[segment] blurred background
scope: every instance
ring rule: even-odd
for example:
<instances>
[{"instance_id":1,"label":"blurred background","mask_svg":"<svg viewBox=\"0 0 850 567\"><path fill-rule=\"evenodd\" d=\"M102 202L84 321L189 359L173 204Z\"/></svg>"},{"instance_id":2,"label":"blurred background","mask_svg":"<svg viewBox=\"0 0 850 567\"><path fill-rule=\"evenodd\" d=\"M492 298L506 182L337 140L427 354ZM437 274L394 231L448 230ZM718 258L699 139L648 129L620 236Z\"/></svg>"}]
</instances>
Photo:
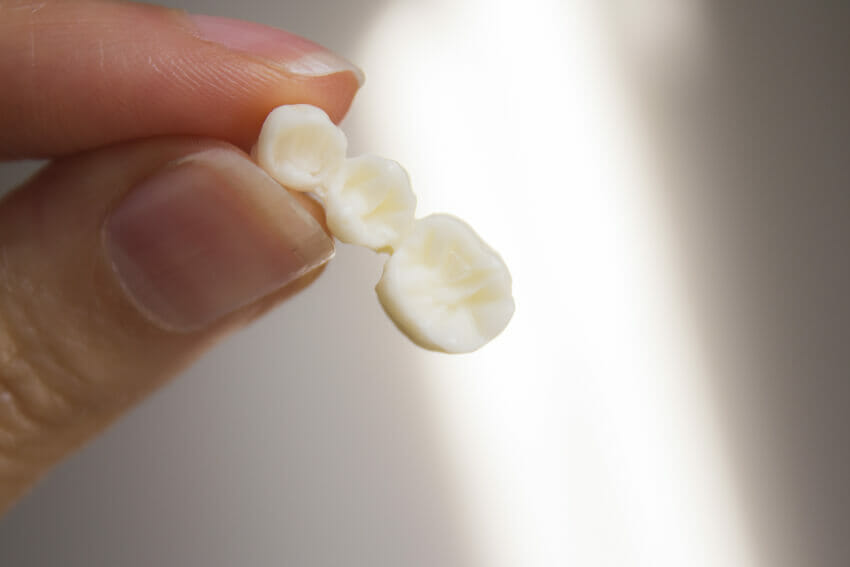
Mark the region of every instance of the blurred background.
<instances>
[{"instance_id":1,"label":"blurred background","mask_svg":"<svg viewBox=\"0 0 850 567\"><path fill-rule=\"evenodd\" d=\"M473 356L444 356L415 349L385 318L373 293L383 259L344 244L317 285L222 345L56 471L0 523L0 566L229 566L236 565L460 567L671 566L844 566L850 562L850 300L850 111L850 4L843 2L660 0L316 0L169 1L173 7L264 22L304 35L350 58L366 71L367 81L344 124L355 153L370 151L396 159L408 168L424 214L444 209L465 218L504 256L514 275L517 315L502 336ZM35 163L0 167L0 186L11 186L34 169Z\"/></svg>"}]
</instances>

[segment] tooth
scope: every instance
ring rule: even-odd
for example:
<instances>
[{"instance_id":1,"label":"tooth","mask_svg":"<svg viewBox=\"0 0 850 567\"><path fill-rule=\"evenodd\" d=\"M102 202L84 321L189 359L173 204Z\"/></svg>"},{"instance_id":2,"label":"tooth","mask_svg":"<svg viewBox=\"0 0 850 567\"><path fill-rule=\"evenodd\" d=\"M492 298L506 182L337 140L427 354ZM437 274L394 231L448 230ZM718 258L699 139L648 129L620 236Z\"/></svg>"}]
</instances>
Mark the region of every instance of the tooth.
<instances>
[{"instance_id":1,"label":"tooth","mask_svg":"<svg viewBox=\"0 0 850 567\"><path fill-rule=\"evenodd\" d=\"M298 104L278 107L269 114L264 123L256 147L256 159L261 167L285 187L299 191L315 191L343 164L347 147L347 140L344 133L332 122L324 111L311 105Z\"/></svg>"},{"instance_id":2,"label":"tooth","mask_svg":"<svg viewBox=\"0 0 850 567\"><path fill-rule=\"evenodd\" d=\"M502 259L463 221L448 215L434 215L415 221L416 198L411 189L408 175L398 163L370 154L346 160L347 138L321 109L308 105L288 105L277 108L267 117L252 155L261 167L285 187L300 191L311 191L324 203L329 229L342 241L390 253L376 291L383 308L401 331L415 343L425 348L449 353L462 353L476 350L494 338L506 327L514 312L511 277Z\"/></svg>"},{"instance_id":3,"label":"tooth","mask_svg":"<svg viewBox=\"0 0 850 567\"><path fill-rule=\"evenodd\" d=\"M324 195L327 223L333 234L341 241L367 247L377 251L390 251L408 233L414 222L416 198L411 188L408 174L397 162L373 155L365 155L348 159L328 183Z\"/></svg>"},{"instance_id":4,"label":"tooth","mask_svg":"<svg viewBox=\"0 0 850 567\"><path fill-rule=\"evenodd\" d=\"M386 262L382 277L376 287L380 302L392 320L413 342L425 348L450 353L461 353L474 351L490 341L504 329L514 312L510 274L503 260L463 221L449 215L437 214L415 221L410 233L398 246Z\"/></svg>"}]
</instances>

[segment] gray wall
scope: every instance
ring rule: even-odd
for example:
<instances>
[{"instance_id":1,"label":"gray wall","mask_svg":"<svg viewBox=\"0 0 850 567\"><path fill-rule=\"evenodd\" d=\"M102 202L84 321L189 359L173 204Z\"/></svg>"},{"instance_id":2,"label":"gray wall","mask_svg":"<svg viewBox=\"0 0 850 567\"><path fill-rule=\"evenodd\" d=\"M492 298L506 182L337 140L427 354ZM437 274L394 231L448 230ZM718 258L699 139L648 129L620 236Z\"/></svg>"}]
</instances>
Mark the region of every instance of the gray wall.
<instances>
[{"instance_id":1,"label":"gray wall","mask_svg":"<svg viewBox=\"0 0 850 567\"><path fill-rule=\"evenodd\" d=\"M372 289L381 261L368 253L345 247L316 286L270 316L215 349L195 367L65 464L0 523L0 566L314 565L483 567L484 563L464 535L455 483L425 398L427 373L413 348L377 349L373 345L395 340L395 331L374 304ZM709 8L712 54L685 78L658 77L629 56L627 43L620 54L667 180L663 195L710 363L711 389L716 398L760 564L774 567L847 565L850 560L850 433L850 258L850 65L850 16L846 2L723 2ZM175 2L186 9L258 20L296 31L343 53L351 53L383 1L235 2ZM0 171L4 187L22 175L25 167L4 166ZM312 317L317 309L334 314L334 321Z\"/></svg>"}]
</instances>

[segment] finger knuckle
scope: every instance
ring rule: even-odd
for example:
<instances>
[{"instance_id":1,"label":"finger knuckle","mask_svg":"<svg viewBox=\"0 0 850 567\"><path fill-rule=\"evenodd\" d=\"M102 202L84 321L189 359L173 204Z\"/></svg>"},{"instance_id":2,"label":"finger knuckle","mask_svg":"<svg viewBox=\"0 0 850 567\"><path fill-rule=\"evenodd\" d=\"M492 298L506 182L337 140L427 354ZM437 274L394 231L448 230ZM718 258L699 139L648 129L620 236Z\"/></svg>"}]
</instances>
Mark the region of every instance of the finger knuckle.
<instances>
[{"instance_id":1,"label":"finger knuckle","mask_svg":"<svg viewBox=\"0 0 850 567\"><path fill-rule=\"evenodd\" d=\"M73 370L63 359L59 350L29 315L25 306L19 303L14 305L0 303L0 451L8 455L17 455L19 459L40 458L50 451L51 440L67 435L82 408L69 385L74 383L75 375Z\"/></svg>"}]
</instances>

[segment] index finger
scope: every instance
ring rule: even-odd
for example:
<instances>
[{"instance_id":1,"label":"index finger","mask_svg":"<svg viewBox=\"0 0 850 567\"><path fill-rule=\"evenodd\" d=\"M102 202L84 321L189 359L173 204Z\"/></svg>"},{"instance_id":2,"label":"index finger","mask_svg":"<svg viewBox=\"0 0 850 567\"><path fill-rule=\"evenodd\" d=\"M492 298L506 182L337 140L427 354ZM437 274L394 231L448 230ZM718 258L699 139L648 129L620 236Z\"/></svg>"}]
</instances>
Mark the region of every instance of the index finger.
<instances>
[{"instance_id":1,"label":"index finger","mask_svg":"<svg viewBox=\"0 0 850 567\"><path fill-rule=\"evenodd\" d=\"M256 138L265 115L273 108L283 104L306 103L321 107L337 122L345 115L362 77L357 69L345 60L298 36L257 24L207 16L196 16L155 6L94 0L71 2L49 1L43 2L0 2L0 158L27 158L57 156L126 140L163 135L188 135L220 138L245 148Z\"/></svg>"}]
</instances>

